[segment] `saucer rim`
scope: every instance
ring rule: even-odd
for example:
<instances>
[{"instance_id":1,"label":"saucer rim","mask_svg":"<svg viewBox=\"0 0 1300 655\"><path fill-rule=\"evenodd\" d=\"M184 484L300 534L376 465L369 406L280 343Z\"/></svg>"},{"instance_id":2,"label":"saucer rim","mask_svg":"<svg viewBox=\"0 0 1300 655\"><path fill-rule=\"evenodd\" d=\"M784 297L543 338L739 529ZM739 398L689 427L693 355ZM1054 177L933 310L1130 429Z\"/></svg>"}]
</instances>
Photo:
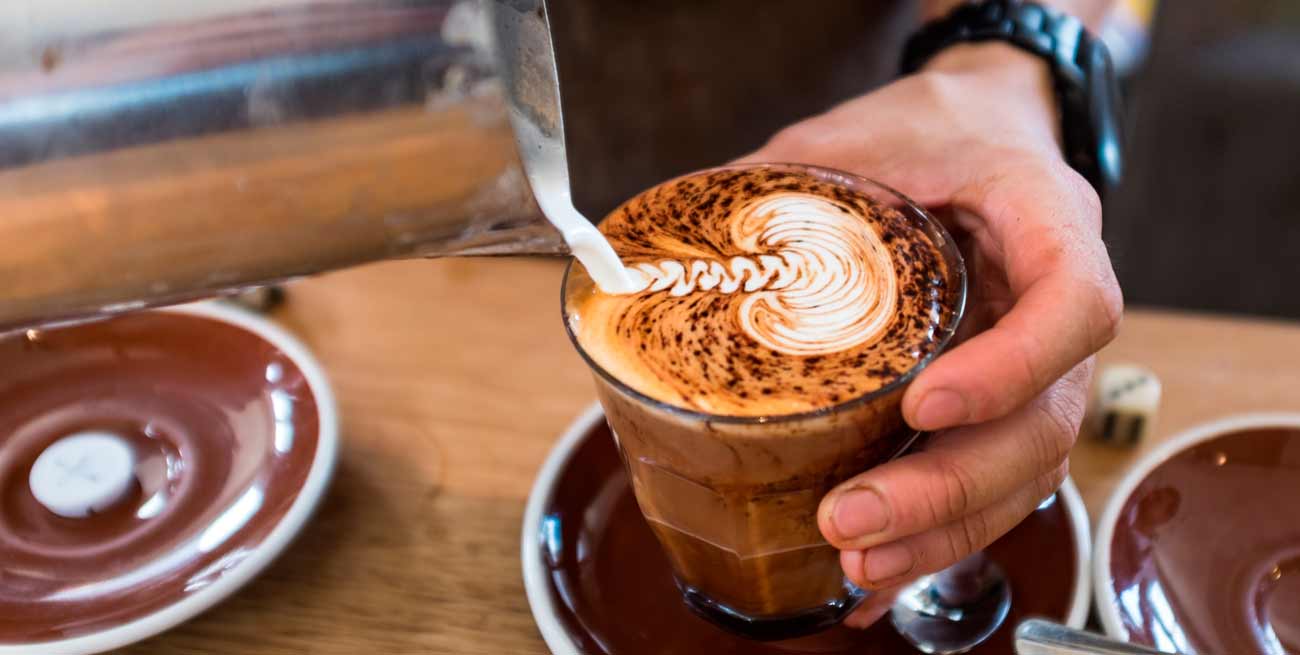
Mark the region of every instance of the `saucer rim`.
<instances>
[{"instance_id":1,"label":"saucer rim","mask_svg":"<svg viewBox=\"0 0 1300 655\"><path fill-rule=\"evenodd\" d=\"M526 598L535 622L548 649L554 655L584 655L560 622L557 609L549 591L539 543L542 515L560 473L589 432L605 415L599 402L592 402L569 425L551 450L538 472L530 491L524 515L521 534L521 559ZM1072 528L1076 552L1075 579L1066 624L1074 628L1082 628L1086 622L1090 606L1091 539L1090 524L1085 504L1072 478L1068 476L1060 488L1060 497L1065 504Z\"/></svg>"},{"instance_id":2,"label":"saucer rim","mask_svg":"<svg viewBox=\"0 0 1300 655\"><path fill-rule=\"evenodd\" d=\"M1098 524L1092 564L1093 599L1104 631L1110 637L1129 642L1130 634L1123 624L1117 608L1118 602L1113 590L1113 578L1111 574L1111 551L1120 512L1137 487L1156 469L1177 455L1198 444L1238 431L1271 427L1300 428L1300 413L1283 411L1262 411L1234 414L1195 425L1167 439L1130 466L1108 498Z\"/></svg>"},{"instance_id":3,"label":"saucer rim","mask_svg":"<svg viewBox=\"0 0 1300 655\"><path fill-rule=\"evenodd\" d=\"M25 644L0 644L0 655L90 655L126 646L157 635L197 616L235 593L259 574L287 548L313 514L331 481L339 454L338 412L334 394L325 371L303 342L273 321L241 308L217 301L207 301L149 311L187 315L221 322L249 332L283 352L301 371L315 399L319 427L316 451L303 486L287 512L250 554L211 584L158 610L119 625L69 638Z\"/></svg>"}]
</instances>

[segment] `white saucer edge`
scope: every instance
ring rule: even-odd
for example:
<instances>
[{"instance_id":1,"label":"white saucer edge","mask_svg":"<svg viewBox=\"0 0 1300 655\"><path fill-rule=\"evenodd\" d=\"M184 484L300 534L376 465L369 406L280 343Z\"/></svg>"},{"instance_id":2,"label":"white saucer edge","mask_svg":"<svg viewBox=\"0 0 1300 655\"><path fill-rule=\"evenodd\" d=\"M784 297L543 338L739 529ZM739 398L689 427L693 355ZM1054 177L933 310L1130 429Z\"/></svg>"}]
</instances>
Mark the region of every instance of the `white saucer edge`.
<instances>
[{"instance_id":1,"label":"white saucer edge","mask_svg":"<svg viewBox=\"0 0 1300 655\"><path fill-rule=\"evenodd\" d=\"M524 516L521 537L521 558L526 595L532 614L545 643L553 655L583 655L556 617L557 611L548 587L540 549L536 546L541 534L542 515L553 485L561 470L589 430L605 416L599 402L592 402L566 429L540 468L530 492ZM1090 554L1091 546L1090 523L1085 505L1073 480L1068 476L1057 492L1069 511L1077 553L1074 588L1065 624L1081 629L1086 622L1090 606Z\"/></svg>"},{"instance_id":2,"label":"white saucer edge","mask_svg":"<svg viewBox=\"0 0 1300 655\"><path fill-rule=\"evenodd\" d=\"M556 617L558 613L549 591L538 541L541 537L542 514L558 475L589 430L605 417L599 402L593 402L569 426L548 455L537 475L530 491L525 511L521 536L521 557L526 596L535 622L549 650L555 655L583 655Z\"/></svg>"},{"instance_id":3,"label":"white saucer edge","mask_svg":"<svg viewBox=\"0 0 1300 655\"><path fill-rule=\"evenodd\" d=\"M1126 501L1140 483L1157 467L1184 450L1196 444L1233 431L1267 427L1300 427L1300 412L1254 412L1237 414L1193 426L1159 444L1130 467L1107 500L1098 526L1093 558L1093 575L1094 599L1104 631L1110 637L1127 642L1130 636L1118 614L1110 571L1111 545L1120 513Z\"/></svg>"},{"instance_id":4,"label":"white saucer edge","mask_svg":"<svg viewBox=\"0 0 1300 655\"><path fill-rule=\"evenodd\" d=\"M1081 629L1085 626L1091 605L1090 600L1091 547L1092 541L1091 536L1090 519L1083 499L1072 478L1068 476L1058 490L1058 495L1068 509L1067 515L1072 525L1076 555L1075 578L1068 612L1064 623L1072 628Z\"/></svg>"},{"instance_id":5,"label":"white saucer edge","mask_svg":"<svg viewBox=\"0 0 1300 655\"><path fill-rule=\"evenodd\" d=\"M249 582L281 554L310 518L332 479L338 455L338 412L334 395L324 370L304 344L289 332L272 321L240 308L212 301L155 310L203 317L230 324L257 335L285 353L301 370L315 398L320 429L316 452L301 491L280 523L276 525L257 549L212 583L176 603L125 624L75 637L26 645L0 645L0 655L89 655L122 647L159 634L196 616L225 599Z\"/></svg>"}]
</instances>

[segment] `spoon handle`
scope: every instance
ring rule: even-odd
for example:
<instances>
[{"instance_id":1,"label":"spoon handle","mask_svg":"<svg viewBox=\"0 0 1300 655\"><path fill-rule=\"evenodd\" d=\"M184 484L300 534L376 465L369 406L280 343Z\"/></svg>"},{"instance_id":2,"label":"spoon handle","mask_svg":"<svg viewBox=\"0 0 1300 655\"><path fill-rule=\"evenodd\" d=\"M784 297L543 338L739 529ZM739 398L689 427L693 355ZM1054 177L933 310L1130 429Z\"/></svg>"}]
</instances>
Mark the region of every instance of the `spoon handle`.
<instances>
[{"instance_id":1,"label":"spoon handle","mask_svg":"<svg viewBox=\"0 0 1300 655\"><path fill-rule=\"evenodd\" d=\"M1095 634L1071 628L1041 619L1029 619L1020 624L1015 633L1015 647L1017 655L1164 655L1161 651L1117 641Z\"/></svg>"}]
</instances>

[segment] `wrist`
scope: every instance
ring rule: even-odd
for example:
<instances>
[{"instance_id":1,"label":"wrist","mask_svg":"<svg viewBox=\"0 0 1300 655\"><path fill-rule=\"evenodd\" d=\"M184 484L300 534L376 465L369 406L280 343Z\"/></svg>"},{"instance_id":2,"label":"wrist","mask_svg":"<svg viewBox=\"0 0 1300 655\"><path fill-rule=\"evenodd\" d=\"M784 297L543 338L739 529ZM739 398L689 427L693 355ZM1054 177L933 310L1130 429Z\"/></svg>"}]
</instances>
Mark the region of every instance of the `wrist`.
<instances>
[{"instance_id":1,"label":"wrist","mask_svg":"<svg viewBox=\"0 0 1300 655\"><path fill-rule=\"evenodd\" d=\"M954 45L937 53L922 67L921 71L957 77L978 86L980 93L994 94L1011 108L1006 117L1018 127L1032 131L1058 148L1061 142L1059 110L1049 66L1042 58L1005 42L973 42Z\"/></svg>"}]
</instances>

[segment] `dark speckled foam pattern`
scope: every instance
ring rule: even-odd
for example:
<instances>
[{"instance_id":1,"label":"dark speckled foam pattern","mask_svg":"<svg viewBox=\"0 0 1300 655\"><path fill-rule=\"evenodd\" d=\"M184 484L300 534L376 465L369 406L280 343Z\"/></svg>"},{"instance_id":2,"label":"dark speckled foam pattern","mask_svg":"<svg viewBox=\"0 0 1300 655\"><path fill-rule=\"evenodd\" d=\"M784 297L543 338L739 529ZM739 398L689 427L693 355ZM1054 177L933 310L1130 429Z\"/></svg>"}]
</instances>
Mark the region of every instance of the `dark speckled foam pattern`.
<instances>
[{"instance_id":1,"label":"dark speckled foam pattern","mask_svg":"<svg viewBox=\"0 0 1300 655\"><path fill-rule=\"evenodd\" d=\"M698 289L679 297L663 290L624 295L601 294L578 267L580 290L569 296L570 323L584 350L613 376L642 393L669 404L716 414L744 416L787 414L824 408L874 391L905 373L937 347L936 332L952 319L951 292L944 287L949 276L939 250L922 229L902 213L865 194L800 171L754 168L710 171L666 182L629 200L608 216L600 227L628 266L663 261L727 261L734 257L754 258L778 254L777 248L754 250L736 242L736 222L744 218L746 207L781 194L807 194L823 198L863 224L894 270L861 272L865 278L893 279L895 300L886 325L869 340L838 351L813 354L782 352L756 340L743 327L742 306L750 293ZM873 260L864 256L852 264L868 267Z\"/></svg>"}]
</instances>

